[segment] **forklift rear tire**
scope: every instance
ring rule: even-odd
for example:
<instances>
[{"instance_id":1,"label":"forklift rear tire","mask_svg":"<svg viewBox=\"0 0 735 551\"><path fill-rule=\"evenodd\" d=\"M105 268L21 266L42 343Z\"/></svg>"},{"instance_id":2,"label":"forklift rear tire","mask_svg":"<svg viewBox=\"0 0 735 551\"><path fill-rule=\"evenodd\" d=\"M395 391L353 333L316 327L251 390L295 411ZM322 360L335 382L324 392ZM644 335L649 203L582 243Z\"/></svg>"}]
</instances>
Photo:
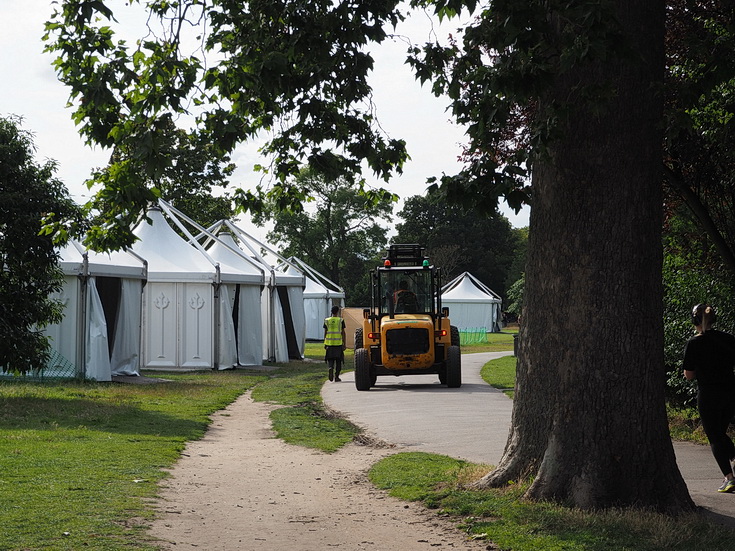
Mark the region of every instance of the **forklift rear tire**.
<instances>
[{"instance_id":1,"label":"forklift rear tire","mask_svg":"<svg viewBox=\"0 0 735 551\"><path fill-rule=\"evenodd\" d=\"M355 384L358 391L365 391L369 390L371 386L370 365L367 349L363 348L355 350L354 362L355 368Z\"/></svg>"},{"instance_id":2,"label":"forklift rear tire","mask_svg":"<svg viewBox=\"0 0 735 551\"><path fill-rule=\"evenodd\" d=\"M450 344L453 346L460 346L461 342L460 339L460 335L459 328L455 326L450 326Z\"/></svg>"},{"instance_id":3,"label":"forklift rear tire","mask_svg":"<svg viewBox=\"0 0 735 551\"><path fill-rule=\"evenodd\" d=\"M446 383L448 388L459 388L461 385L461 354L459 346L449 346L446 363Z\"/></svg>"}]
</instances>

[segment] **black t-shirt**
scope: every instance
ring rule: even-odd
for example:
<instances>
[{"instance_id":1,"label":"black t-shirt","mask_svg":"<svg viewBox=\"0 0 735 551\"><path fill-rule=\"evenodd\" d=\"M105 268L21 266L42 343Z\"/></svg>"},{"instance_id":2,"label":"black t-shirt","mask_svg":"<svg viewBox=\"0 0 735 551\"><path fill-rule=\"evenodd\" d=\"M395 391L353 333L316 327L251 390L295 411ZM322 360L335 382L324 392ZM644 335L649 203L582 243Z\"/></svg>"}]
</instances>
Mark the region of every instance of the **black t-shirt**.
<instances>
[{"instance_id":1,"label":"black t-shirt","mask_svg":"<svg viewBox=\"0 0 735 551\"><path fill-rule=\"evenodd\" d=\"M696 376L699 386L735 388L735 373L733 369L735 365L735 336L718 330L711 329L690 339L685 348L683 366L685 370L696 372Z\"/></svg>"}]
</instances>

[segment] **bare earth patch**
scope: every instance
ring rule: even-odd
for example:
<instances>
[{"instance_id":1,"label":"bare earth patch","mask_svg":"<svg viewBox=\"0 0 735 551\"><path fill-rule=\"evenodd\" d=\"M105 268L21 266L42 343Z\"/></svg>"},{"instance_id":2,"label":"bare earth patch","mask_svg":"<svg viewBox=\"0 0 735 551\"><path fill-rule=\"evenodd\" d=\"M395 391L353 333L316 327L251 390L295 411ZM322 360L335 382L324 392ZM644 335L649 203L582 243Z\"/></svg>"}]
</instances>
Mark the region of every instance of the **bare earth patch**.
<instances>
[{"instance_id":1,"label":"bare earth patch","mask_svg":"<svg viewBox=\"0 0 735 551\"><path fill-rule=\"evenodd\" d=\"M373 487L367 479L368 468L381 458L401 450L384 446L374 446L368 437L363 445L352 443L332 455L284 443L273 436L268 415L277 406L255 402L247 394L213 416L213 423L203 439L189 444L161 491L161 499L157 504L160 514L148 533L160 540L162 549L222 551L243 550L267 550L322 551L327 549L388 551L405 551L438 549L485 550L494 548L489 542L471 541L450 522L417 504L402 502Z\"/></svg>"}]
</instances>

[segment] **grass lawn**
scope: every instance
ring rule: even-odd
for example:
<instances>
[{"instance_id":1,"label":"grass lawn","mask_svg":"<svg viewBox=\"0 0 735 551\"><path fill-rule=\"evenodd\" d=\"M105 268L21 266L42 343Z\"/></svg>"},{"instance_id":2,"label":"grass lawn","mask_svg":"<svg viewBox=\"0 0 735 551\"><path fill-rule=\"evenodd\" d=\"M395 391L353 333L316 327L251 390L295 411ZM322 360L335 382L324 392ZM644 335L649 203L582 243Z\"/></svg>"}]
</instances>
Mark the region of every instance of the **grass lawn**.
<instances>
[{"instance_id":1,"label":"grass lawn","mask_svg":"<svg viewBox=\"0 0 735 551\"><path fill-rule=\"evenodd\" d=\"M157 484L177 459L187 442L202 437L210 421L209 415L225 406L264 378L237 372L208 372L193 374L164 374L174 382L163 384L137 385L67 382L35 384L18 381L0 381L0 516L4 522L0 534L0 549L33 550L37 549L80 550L155 549L146 540L142 526L153 514L148 502L158 491Z\"/></svg>"},{"instance_id":2,"label":"grass lawn","mask_svg":"<svg viewBox=\"0 0 735 551\"><path fill-rule=\"evenodd\" d=\"M508 351L512 351L514 344L514 337L517 333L517 329L512 329L506 328L503 332L495 333L487 333L487 343L479 343L462 345L462 353L468 353L491 352Z\"/></svg>"},{"instance_id":3,"label":"grass lawn","mask_svg":"<svg viewBox=\"0 0 735 551\"><path fill-rule=\"evenodd\" d=\"M469 484L486 473L489 468L440 455L412 452L392 455L375 464L369 474L372 483L401 499L420 502L441 515L455 520L458 527L467 533L470 538L492 542L492 549L519 551L690 551L727 551L732 549L734 532L708 523L697 517L675 518L638 510L611 510L593 513L546 503L529 502L522 498L525 487L515 484L503 489L480 491L468 489Z\"/></svg>"}]
</instances>

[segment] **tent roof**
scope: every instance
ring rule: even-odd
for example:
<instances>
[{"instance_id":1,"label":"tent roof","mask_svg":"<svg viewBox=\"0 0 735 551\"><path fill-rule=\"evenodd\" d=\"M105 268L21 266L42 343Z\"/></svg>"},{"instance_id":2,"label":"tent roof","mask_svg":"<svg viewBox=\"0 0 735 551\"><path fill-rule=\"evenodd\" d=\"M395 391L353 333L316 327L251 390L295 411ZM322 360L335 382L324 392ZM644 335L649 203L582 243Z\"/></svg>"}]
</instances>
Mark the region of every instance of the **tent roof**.
<instances>
[{"instance_id":1,"label":"tent roof","mask_svg":"<svg viewBox=\"0 0 735 551\"><path fill-rule=\"evenodd\" d=\"M266 280L269 280L271 274L275 277L275 286L298 286L303 287L305 283L303 273L289 261L282 257L272 246L257 239L228 220L220 220L205 231L210 232L215 232L225 227L231 234L234 241L247 257L261 266L266 275ZM263 255L263 251L276 259L275 264L271 264Z\"/></svg>"},{"instance_id":2,"label":"tent roof","mask_svg":"<svg viewBox=\"0 0 735 551\"><path fill-rule=\"evenodd\" d=\"M276 280L276 284L299 286L305 286L305 277L303 273L291 264L280 264L275 268Z\"/></svg>"},{"instance_id":3,"label":"tent roof","mask_svg":"<svg viewBox=\"0 0 735 551\"><path fill-rule=\"evenodd\" d=\"M242 282L246 282L257 283L261 285L264 283L264 268L256 266L256 262L249 259L238 247L231 234L223 232L218 235L216 240L207 251L210 256L216 261L220 262L222 272L237 272L241 277Z\"/></svg>"},{"instance_id":4,"label":"tent roof","mask_svg":"<svg viewBox=\"0 0 735 551\"><path fill-rule=\"evenodd\" d=\"M501 303L500 297L468 272L465 272L443 287L442 292L442 302L470 302Z\"/></svg>"},{"instance_id":5,"label":"tent roof","mask_svg":"<svg viewBox=\"0 0 735 551\"><path fill-rule=\"evenodd\" d=\"M178 235L169 224L160 209L154 208L147 213L152 223L142 220L132 232L139 238L132 247L133 251L148 261L149 280L156 281L213 281L216 277L216 263L220 264L220 277L222 282L241 283L260 282L259 278L244 270L243 266L238 262L234 265L227 261L217 261Z\"/></svg>"},{"instance_id":6,"label":"tent roof","mask_svg":"<svg viewBox=\"0 0 735 551\"><path fill-rule=\"evenodd\" d=\"M327 288L307 275L306 278L306 282L304 292L304 298L310 297L323 296L327 294Z\"/></svg>"},{"instance_id":7,"label":"tent roof","mask_svg":"<svg viewBox=\"0 0 735 551\"><path fill-rule=\"evenodd\" d=\"M60 257L59 264L66 275L78 275L84 272L84 254L87 253L87 273L92 276L129 278L134 279L146 279L147 271L145 262L126 251L118 251L110 253L100 253L85 249L80 243L70 239L66 246L60 250Z\"/></svg>"},{"instance_id":8,"label":"tent roof","mask_svg":"<svg viewBox=\"0 0 735 551\"><path fill-rule=\"evenodd\" d=\"M133 251L147 260L149 267L149 280L212 280L215 272L213 264L205 256L175 233L165 219L161 210L155 208L148 211L147 215L151 220L150 224L144 219L133 229L133 234L139 239L132 246Z\"/></svg>"},{"instance_id":9,"label":"tent roof","mask_svg":"<svg viewBox=\"0 0 735 551\"><path fill-rule=\"evenodd\" d=\"M343 289L300 259L292 256L289 260L295 264L303 272L305 279L305 283L304 298L316 298L325 297L343 299L346 297Z\"/></svg>"},{"instance_id":10,"label":"tent roof","mask_svg":"<svg viewBox=\"0 0 735 551\"><path fill-rule=\"evenodd\" d=\"M330 288L312 278L309 274L305 274L306 285L304 291L304 298L333 298L338 299L346 297L344 291L338 291Z\"/></svg>"}]
</instances>

